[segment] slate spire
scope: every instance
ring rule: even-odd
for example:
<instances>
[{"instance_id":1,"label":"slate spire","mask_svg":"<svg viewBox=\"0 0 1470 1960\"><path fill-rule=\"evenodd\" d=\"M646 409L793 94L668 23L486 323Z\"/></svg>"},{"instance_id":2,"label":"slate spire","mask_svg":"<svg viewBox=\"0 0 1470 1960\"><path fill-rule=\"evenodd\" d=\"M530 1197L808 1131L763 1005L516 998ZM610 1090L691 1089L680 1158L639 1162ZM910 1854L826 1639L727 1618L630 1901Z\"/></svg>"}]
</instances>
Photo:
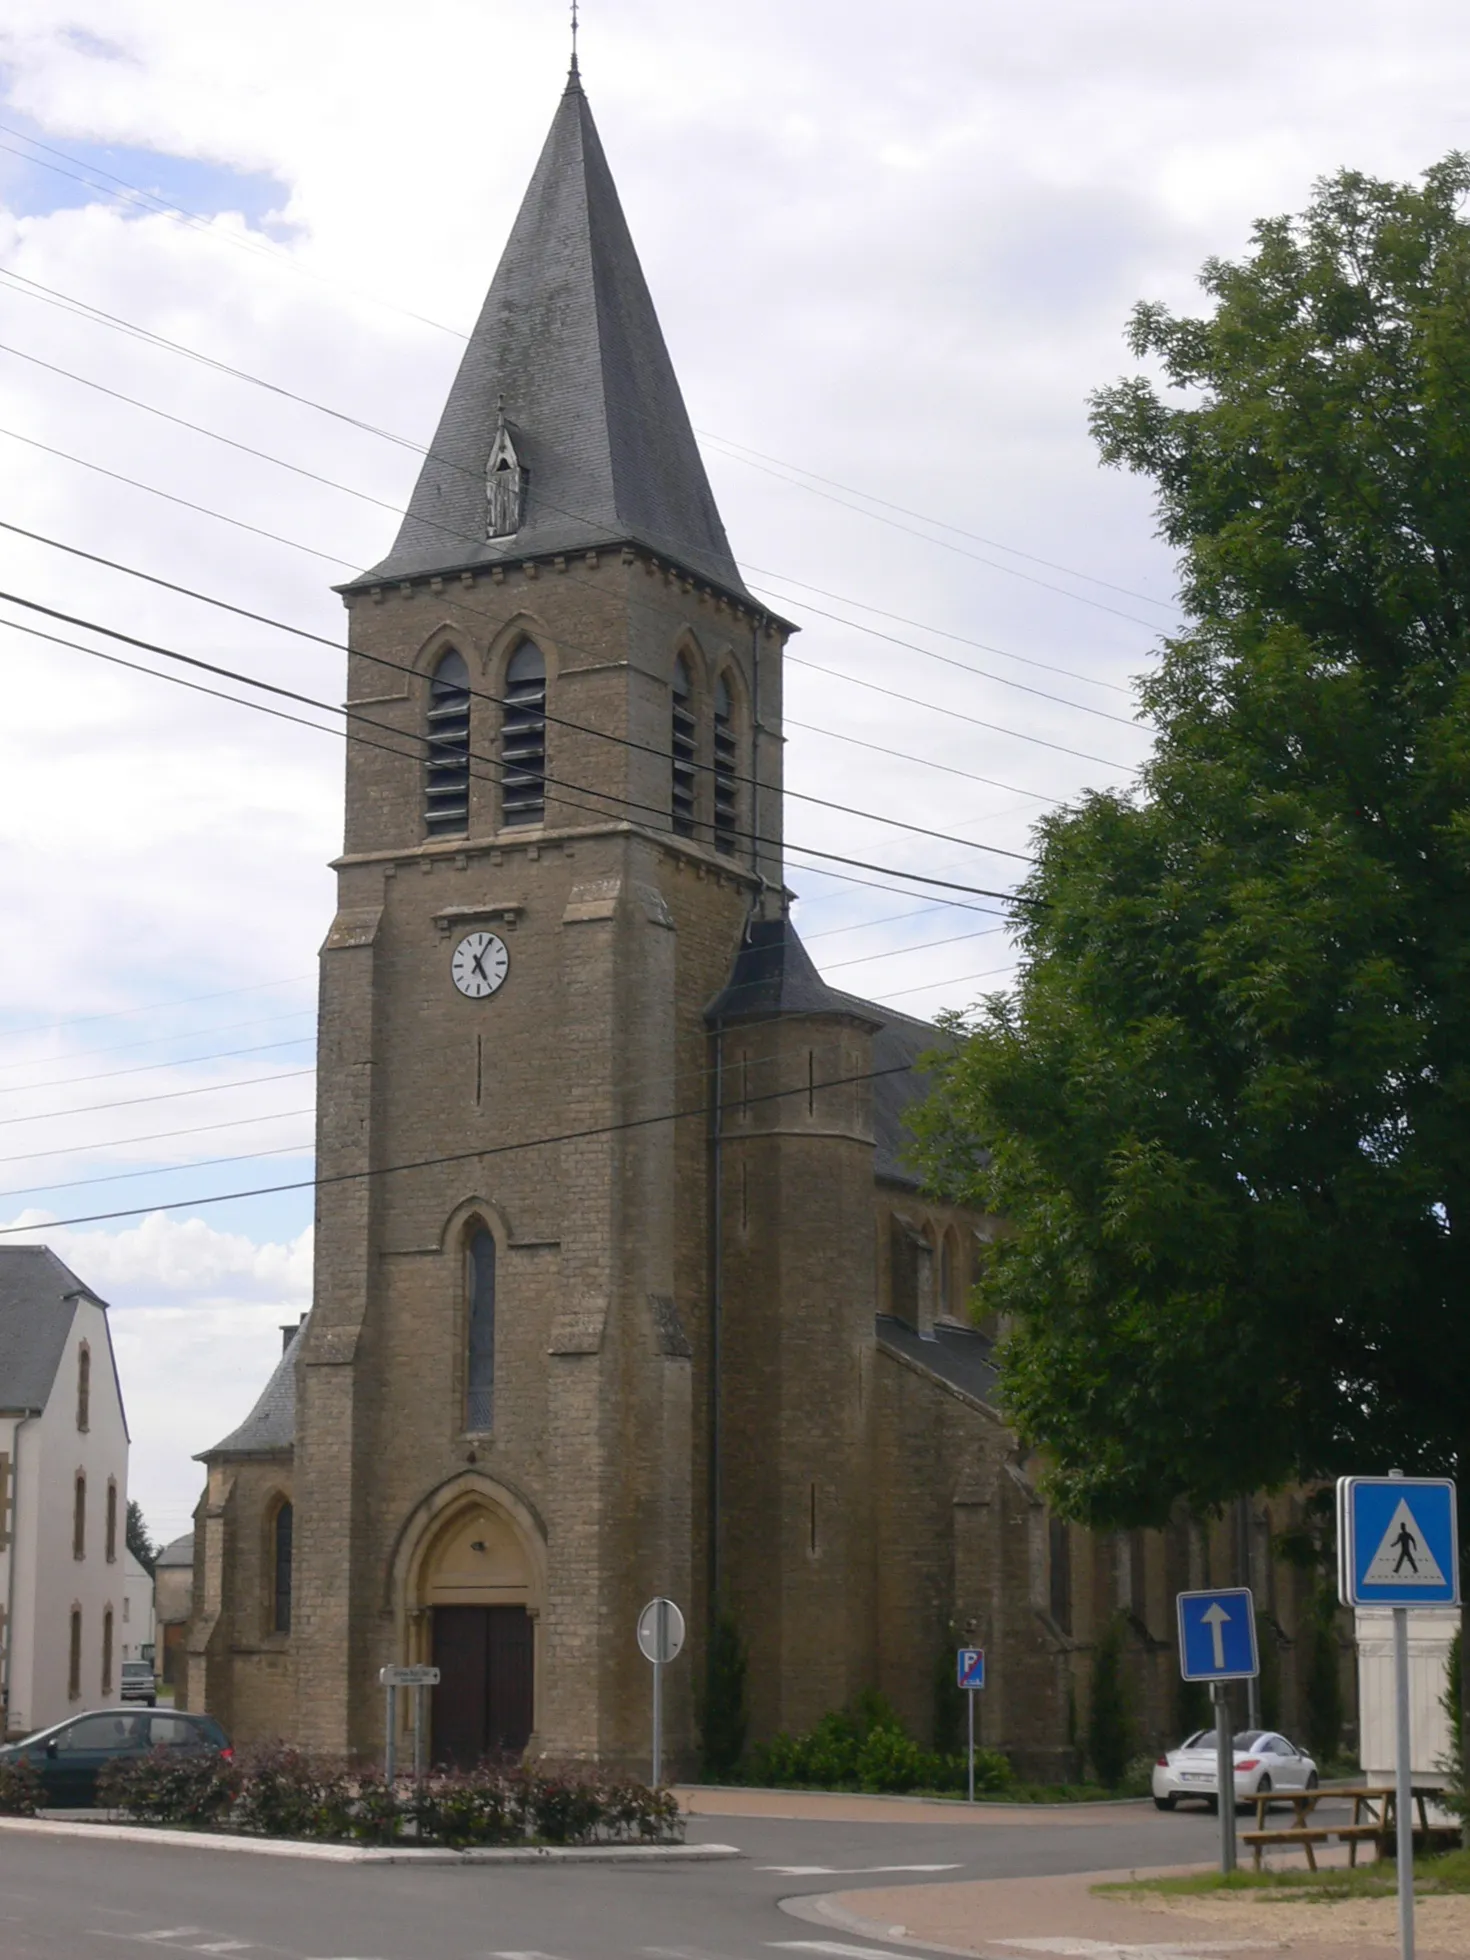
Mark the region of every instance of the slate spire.
<instances>
[{"instance_id":1,"label":"slate spire","mask_svg":"<svg viewBox=\"0 0 1470 1960\"><path fill-rule=\"evenodd\" d=\"M359 584L633 542L642 545L738 595L745 596L577 69L573 66L548 137L459 369L393 549ZM515 532L502 534L511 487L486 482L493 452L506 469L506 433L518 469Z\"/></svg>"}]
</instances>

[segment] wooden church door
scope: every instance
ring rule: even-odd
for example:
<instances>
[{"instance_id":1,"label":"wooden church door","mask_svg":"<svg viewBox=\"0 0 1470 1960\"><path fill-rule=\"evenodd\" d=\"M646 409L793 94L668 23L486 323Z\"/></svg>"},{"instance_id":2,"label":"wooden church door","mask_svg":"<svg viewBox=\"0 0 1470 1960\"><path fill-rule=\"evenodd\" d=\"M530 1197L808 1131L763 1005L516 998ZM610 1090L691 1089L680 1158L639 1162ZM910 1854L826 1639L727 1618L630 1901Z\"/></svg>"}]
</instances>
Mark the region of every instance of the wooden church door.
<instances>
[{"instance_id":1,"label":"wooden church door","mask_svg":"<svg viewBox=\"0 0 1470 1960\"><path fill-rule=\"evenodd\" d=\"M532 1624L523 1606L446 1605L433 1608L433 1658L442 1678L432 1697L432 1755L434 1763L469 1768L487 1757L520 1756L533 1727L534 1686Z\"/></svg>"}]
</instances>

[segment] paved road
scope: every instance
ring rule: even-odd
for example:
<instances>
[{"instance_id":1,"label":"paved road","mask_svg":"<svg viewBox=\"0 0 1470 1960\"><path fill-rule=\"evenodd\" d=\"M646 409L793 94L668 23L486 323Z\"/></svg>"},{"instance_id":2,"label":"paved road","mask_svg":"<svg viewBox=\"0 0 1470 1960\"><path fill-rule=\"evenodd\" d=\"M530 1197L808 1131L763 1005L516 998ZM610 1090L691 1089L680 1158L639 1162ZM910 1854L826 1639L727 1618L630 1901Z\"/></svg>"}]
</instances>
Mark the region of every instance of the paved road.
<instances>
[{"instance_id":1,"label":"paved road","mask_svg":"<svg viewBox=\"0 0 1470 1960\"><path fill-rule=\"evenodd\" d=\"M5 1960L122 1960L163 1953L222 1955L237 1960L696 1960L799 1960L802 1954L885 1954L883 1945L814 1926L779 1909L782 1898L912 1881L1060 1873L1208 1860L1215 1842L1215 1821L1195 1812L1162 1816L1144 1807L1110 1807L1092 1817L961 1820L902 1824L705 1816L690 1821L690 1841L738 1844L742 1860L684 1865L438 1868L344 1866L186 1849L0 1835L0 1955Z\"/></svg>"}]
</instances>

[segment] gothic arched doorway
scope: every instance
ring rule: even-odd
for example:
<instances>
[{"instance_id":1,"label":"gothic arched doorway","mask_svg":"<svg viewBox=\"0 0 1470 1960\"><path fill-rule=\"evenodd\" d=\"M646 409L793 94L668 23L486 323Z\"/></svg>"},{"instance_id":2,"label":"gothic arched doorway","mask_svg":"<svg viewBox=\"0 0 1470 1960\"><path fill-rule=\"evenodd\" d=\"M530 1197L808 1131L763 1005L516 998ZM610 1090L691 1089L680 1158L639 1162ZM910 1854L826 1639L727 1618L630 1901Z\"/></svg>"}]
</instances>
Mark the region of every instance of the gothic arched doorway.
<instances>
[{"instance_id":1,"label":"gothic arched doorway","mask_svg":"<svg viewBox=\"0 0 1470 1960\"><path fill-rule=\"evenodd\" d=\"M519 1756L534 1728L535 1687L531 1565L513 1522L490 1503L471 1501L455 1507L427 1549L421 1568L419 1595L428 1617L427 1657L441 1670L441 1682L431 1695L431 1752L434 1763L468 1767L488 1757Z\"/></svg>"}]
</instances>

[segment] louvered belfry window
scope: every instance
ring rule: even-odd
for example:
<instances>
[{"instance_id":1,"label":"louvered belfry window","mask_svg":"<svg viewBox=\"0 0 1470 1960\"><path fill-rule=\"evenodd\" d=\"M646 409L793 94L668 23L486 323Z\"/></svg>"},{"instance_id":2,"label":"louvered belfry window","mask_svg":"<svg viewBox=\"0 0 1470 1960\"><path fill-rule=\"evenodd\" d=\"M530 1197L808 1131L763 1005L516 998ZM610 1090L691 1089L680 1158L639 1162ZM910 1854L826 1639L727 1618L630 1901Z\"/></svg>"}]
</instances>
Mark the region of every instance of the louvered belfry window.
<instances>
[{"instance_id":1,"label":"louvered belfry window","mask_svg":"<svg viewBox=\"0 0 1470 1960\"><path fill-rule=\"evenodd\" d=\"M430 837L464 835L469 825L470 676L464 658L452 649L443 656L430 683L430 697L427 721L427 748L425 814L426 829Z\"/></svg>"},{"instance_id":2,"label":"louvered belfry window","mask_svg":"<svg viewBox=\"0 0 1470 1960\"><path fill-rule=\"evenodd\" d=\"M736 739L733 724L733 706L727 679L722 675L717 683L714 707L714 840L716 848L725 853L733 853L736 848L738 807L736 773Z\"/></svg>"},{"instance_id":3,"label":"louvered belfry window","mask_svg":"<svg viewBox=\"0 0 1470 1960\"><path fill-rule=\"evenodd\" d=\"M696 725L691 705L692 686L689 667L681 655L675 662L672 695L671 738L671 797L672 827L678 835L693 836L695 828L696 777Z\"/></svg>"},{"instance_id":4,"label":"louvered belfry window","mask_svg":"<svg viewBox=\"0 0 1470 1960\"><path fill-rule=\"evenodd\" d=\"M501 785L503 822L506 826L540 824L545 811L546 712L547 699L545 661L539 649L529 640L520 646L507 667L501 741L502 780Z\"/></svg>"}]
</instances>

